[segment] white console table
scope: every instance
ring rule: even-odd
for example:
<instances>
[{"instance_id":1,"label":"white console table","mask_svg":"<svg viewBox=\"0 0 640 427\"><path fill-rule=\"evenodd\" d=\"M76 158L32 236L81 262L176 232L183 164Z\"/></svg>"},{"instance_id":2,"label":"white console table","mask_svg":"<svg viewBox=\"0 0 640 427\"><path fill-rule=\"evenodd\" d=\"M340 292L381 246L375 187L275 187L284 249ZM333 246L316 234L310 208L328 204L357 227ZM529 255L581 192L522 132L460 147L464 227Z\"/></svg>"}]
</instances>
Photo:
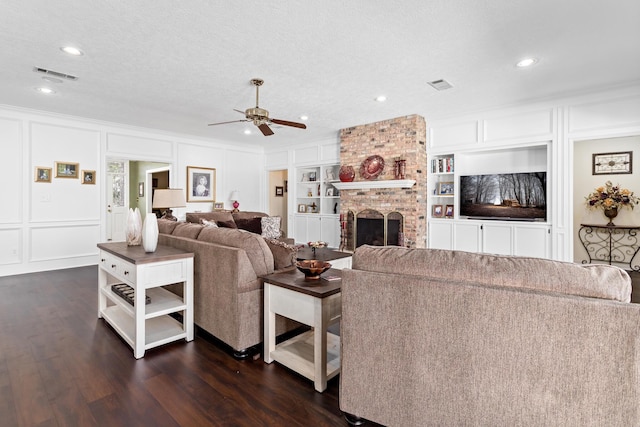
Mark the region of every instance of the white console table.
<instances>
[{"instance_id":1,"label":"white console table","mask_svg":"<svg viewBox=\"0 0 640 427\"><path fill-rule=\"evenodd\" d=\"M145 253L143 246L129 246L125 243L100 243L98 288L99 302L98 318L104 318L127 343L132 347L135 358L142 358L147 349L184 338L187 341L192 341L194 336L193 309L193 254L171 247L159 245L154 253ZM116 283L124 283L134 289L134 305L129 303L112 291L111 286ZM178 283L183 283L183 298L162 287ZM169 314L182 312L182 324ZM148 295L150 303L145 305L145 299Z\"/></svg>"}]
</instances>

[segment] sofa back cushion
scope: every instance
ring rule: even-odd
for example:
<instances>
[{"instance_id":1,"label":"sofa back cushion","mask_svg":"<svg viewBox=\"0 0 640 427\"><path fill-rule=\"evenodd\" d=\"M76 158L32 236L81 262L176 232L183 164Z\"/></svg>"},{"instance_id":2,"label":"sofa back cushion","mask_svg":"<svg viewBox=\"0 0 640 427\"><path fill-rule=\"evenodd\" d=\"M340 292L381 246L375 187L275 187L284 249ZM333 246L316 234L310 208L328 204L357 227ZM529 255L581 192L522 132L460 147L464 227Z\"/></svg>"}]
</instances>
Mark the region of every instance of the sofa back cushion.
<instances>
[{"instance_id":1,"label":"sofa back cushion","mask_svg":"<svg viewBox=\"0 0 640 427\"><path fill-rule=\"evenodd\" d=\"M185 222L179 222L176 226L171 234L175 236L188 238L192 239L196 239L204 227L204 225Z\"/></svg>"},{"instance_id":2,"label":"sofa back cushion","mask_svg":"<svg viewBox=\"0 0 640 427\"><path fill-rule=\"evenodd\" d=\"M158 225L159 233L164 234L172 234L178 223L179 222L175 221L164 219L158 219Z\"/></svg>"},{"instance_id":3,"label":"sofa back cushion","mask_svg":"<svg viewBox=\"0 0 640 427\"><path fill-rule=\"evenodd\" d=\"M227 222L229 221L233 221L233 217L231 212L225 211L215 211L211 212L202 212L186 213L186 222L201 224L201 219L205 219L209 221L214 221L218 224L218 221L223 221Z\"/></svg>"},{"instance_id":4,"label":"sofa back cushion","mask_svg":"<svg viewBox=\"0 0 640 427\"><path fill-rule=\"evenodd\" d=\"M617 267L599 264L586 265L535 258L504 256L432 249L411 249L396 247L377 247L364 245L356 249L353 256L353 269L396 274L403 274L436 278L443 280L539 290L558 293L630 302L631 292L631 279L625 271Z\"/></svg>"},{"instance_id":5,"label":"sofa back cushion","mask_svg":"<svg viewBox=\"0 0 640 427\"><path fill-rule=\"evenodd\" d=\"M274 259L271 251L262 237L258 235L237 229L223 228L205 227L199 226L203 228L197 237L197 240L227 246L233 247L245 250L254 270L256 275L260 276L272 273L274 270Z\"/></svg>"}]
</instances>

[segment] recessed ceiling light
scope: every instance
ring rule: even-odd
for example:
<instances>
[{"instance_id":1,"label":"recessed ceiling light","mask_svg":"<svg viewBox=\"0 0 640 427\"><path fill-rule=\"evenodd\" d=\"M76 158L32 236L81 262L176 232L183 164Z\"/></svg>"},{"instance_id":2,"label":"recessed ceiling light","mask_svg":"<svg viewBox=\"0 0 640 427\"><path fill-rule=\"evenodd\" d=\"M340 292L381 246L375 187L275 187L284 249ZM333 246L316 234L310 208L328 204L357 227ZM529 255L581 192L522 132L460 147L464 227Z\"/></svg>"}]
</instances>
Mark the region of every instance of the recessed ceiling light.
<instances>
[{"instance_id":1,"label":"recessed ceiling light","mask_svg":"<svg viewBox=\"0 0 640 427\"><path fill-rule=\"evenodd\" d=\"M251 135L252 133L253 132L249 129L245 129L244 132L245 135Z\"/></svg>"},{"instance_id":2,"label":"recessed ceiling light","mask_svg":"<svg viewBox=\"0 0 640 427\"><path fill-rule=\"evenodd\" d=\"M387 96L381 95L377 97L374 99L378 102L385 102L387 98L385 97Z\"/></svg>"},{"instance_id":3,"label":"recessed ceiling light","mask_svg":"<svg viewBox=\"0 0 640 427\"><path fill-rule=\"evenodd\" d=\"M539 61L535 58L527 58L520 60L516 65L517 67L522 68L528 67L533 65Z\"/></svg>"},{"instance_id":4,"label":"recessed ceiling light","mask_svg":"<svg viewBox=\"0 0 640 427\"><path fill-rule=\"evenodd\" d=\"M64 46L59 49L66 53L73 56L81 56L84 54L80 49L70 46Z\"/></svg>"},{"instance_id":5,"label":"recessed ceiling light","mask_svg":"<svg viewBox=\"0 0 640 427\"><path fill-rule=\"evenodd\" d=\"M303 115L299 117L300 119L304 121L308 120L309 117L307 115Z\"/></svg>"},{"instance_id":6,"label":"recessed ceiling light","mask_svg":"<svg viewBox=\"0 0 640 427\"><path fill-rule=\"evenodd\" d=\"M49 95L50 94L55 94L56 92L52 89L45 87L39 87L35 88L35 90L41 93Z\"/></svg>"}]
</instances>

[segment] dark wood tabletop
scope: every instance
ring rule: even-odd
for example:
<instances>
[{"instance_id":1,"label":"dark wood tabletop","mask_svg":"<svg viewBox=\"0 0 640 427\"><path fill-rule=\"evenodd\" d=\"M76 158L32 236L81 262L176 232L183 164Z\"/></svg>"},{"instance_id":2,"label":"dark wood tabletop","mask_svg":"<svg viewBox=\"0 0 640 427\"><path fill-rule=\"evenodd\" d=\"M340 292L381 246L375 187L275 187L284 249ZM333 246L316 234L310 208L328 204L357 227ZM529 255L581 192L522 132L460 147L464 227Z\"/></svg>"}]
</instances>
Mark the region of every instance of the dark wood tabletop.
<instances>
[{"instance_id":1,"label":"dark wood tabletop","mask_svg":"<svg viewBox=\"0 0 640 427\"><path fill-rule=\"evenodd\" d=\"M297 256L297 260L305 260L316 259L322 261L330 261L339 259L349 257L353 255L352 253L342 252L334 249L326 248L318 248L314 257L313 253L312 248L306 247L298 250Z\"/></svg>"},{"instance_id":2,"label":"dark wood tabletop","mask_svg":"<svg viewBox=\"0 0 640 427\"><path fill-rule=\"evenodd\" d=\"M193 258L194 254L173 247L162 245L157 245L156 252L146 253L142 245L128 246L126 242L111 242L109 243L98 243L98 248L117 256L133 264L141 264L181 259L186 258Z\"/></svg>"},{"instance_id":3,"label":"dark wood tabletop","mask_svg":"<svg viewBox=\"0 0 640 427\"><path fill-rule=\"evenodd\" d=\"M262 277L264 282L313 296L319 298L325 298L340 292L342 283L341 274L341 270L335 269L330 269L323 273L320 279L306 281L303 273L296 269L291 271L270 274ZM330 281L322 278L331 276L337 276L341 279Z\"/></svg>"}]
</instances>

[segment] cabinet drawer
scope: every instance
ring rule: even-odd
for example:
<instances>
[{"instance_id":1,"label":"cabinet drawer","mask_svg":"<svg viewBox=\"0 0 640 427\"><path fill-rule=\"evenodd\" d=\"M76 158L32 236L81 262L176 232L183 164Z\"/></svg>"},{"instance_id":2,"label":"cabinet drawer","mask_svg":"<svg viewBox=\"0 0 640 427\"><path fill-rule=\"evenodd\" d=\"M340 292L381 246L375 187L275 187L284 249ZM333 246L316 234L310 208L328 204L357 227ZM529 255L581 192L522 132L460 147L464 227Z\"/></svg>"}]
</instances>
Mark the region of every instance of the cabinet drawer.
<instances>
[{"instance_id":1,"label":"cabinet drawer","mask_svg":"<svg viewBox=\"0 0 640 427\"><path fill-rule=\"evenodd\" d=\"M100 256L100 266L111 275L123 281L134 283L136 282L136 267L132 264L111 255L104 251L101 251Z\"/></svg>"}]
</instances>

